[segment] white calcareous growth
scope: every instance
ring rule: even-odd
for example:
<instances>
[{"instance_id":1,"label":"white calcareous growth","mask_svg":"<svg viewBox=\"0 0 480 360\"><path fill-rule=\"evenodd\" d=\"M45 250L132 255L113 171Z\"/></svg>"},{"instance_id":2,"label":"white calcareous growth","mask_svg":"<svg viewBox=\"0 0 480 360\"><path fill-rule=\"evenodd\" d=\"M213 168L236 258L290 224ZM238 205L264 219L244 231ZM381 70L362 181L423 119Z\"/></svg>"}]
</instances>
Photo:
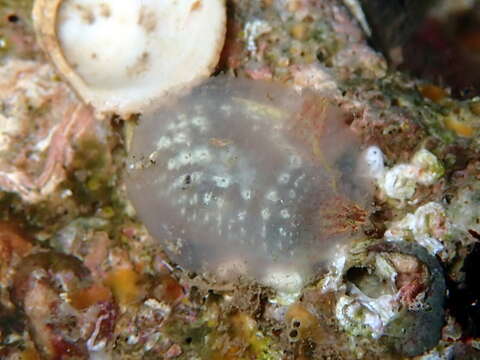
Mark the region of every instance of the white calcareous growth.
<instances>
[{"instance_id":1,"label":"white calcareous growth","mask_svg":"<svg viewBox=\"0 0 480 360\"><path fill-rule=\"evenodd\" d=\"M197 88L188 96L154 113L143 116L135 130L130 148L131 158L126 180L129 197L149 232L157 238L172 260L188 270L212 274L221 279L243 276L253 278L266 285L276 288L285 298L299 291L306 280L331 256L335 246L349 238L357 230L349 227L351 220L342 211L349 207L359 210L371 201L371 184L355 177L360 156L360 144L345 122L346 117L338 108L312 92L299 93L282 85L252 80L219 77Z\"/></svg>"},{"instance_id":2,"label":"white calcareous growth","mask_svg":"<svg viewBox=\"0 0 480 360\"><path fill-rule=\"evenodd\" d=\"M442 205L435 202L430 202L421 206L413 213L409 213L402 219L393 223L385 233L386 240L391 241L401 241L407 239L412 239L424 247L434 256L445 249L445 244L451 232L451 224Z\"/></svg>"},{"instance_id":3,"label":"white calcareous growth","mask_svg":"<svg viewBox=\"0 0 480 360\"><path fill-rule=\"evenodd\" d=\"M390 168L386 168L384 164L385 160L382 151L376 146L371 146L365 151L363 156L367 165L367 174L376 181L380 191L380 196L389 198L398 201L400 205L404 205L405 202L413 198L418 184L428 186L435 184L444 175L444 168L436 156L426 149L419 149L413 156L409 163L404 163L398 164Z\"/></svg>"},{"instance_id":4,"label":"white calcareous growth","mask_svg":"<svg viewBox=\"0 0 480 360\"><path fill-rule=\"evenodd\" d=\"M335 315L341 326L353 335L369 335L375 339L384 334L384 330L391 320L398 316L399 306L396 295L386 294L376 298L371 298L362 293L359 289L353 286L351 295L342 295L337 302Z\"/></svg>"},{"instance_id":5,"label":"white calcareous growth","mask_svg":"<svg viewBox=\"0 0 480 360\"><path fill-rule=\"evenodd\" d=\"M113 112L124 116L141 112L155 105L168 95L185 89L208 77L217 65L224 41L226 29L226 13L224 0L184 0L180 1L132 0L35 0L33 18L39 42L60 73L86 102L92 105L100 112Z\"/></svg>"}]
</instances>

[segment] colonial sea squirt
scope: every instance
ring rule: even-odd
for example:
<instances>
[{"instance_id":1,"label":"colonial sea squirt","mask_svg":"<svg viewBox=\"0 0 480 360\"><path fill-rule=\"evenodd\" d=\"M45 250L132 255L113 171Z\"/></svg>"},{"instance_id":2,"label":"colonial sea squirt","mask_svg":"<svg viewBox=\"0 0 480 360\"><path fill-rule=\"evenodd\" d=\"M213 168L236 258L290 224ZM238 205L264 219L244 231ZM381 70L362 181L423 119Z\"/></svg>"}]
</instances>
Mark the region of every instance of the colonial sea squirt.
<instances>
[{"instance_id":1,"label":"colonial sea squirt","mask_svg":"<svg viewBox=\"0 0 480 360\"><path fill-rule=\"evenodd\" d=\"M158 239L172 260L188 270L212 274L218 279L231 279L238 276L244 276L285 291L296 291L313 275L332 253L336 245L353 236L363 219L371 195L370 186L360 175L362 158L360 144L345 122L347 117L335 106L317 94L307 91L300 93L279 84L241 79L233 79L221 76L193 90L191 94L158 111L142 116L132 138L127 177L127 190L139 217L153 236Z\"/></svg>"}]
</instances>

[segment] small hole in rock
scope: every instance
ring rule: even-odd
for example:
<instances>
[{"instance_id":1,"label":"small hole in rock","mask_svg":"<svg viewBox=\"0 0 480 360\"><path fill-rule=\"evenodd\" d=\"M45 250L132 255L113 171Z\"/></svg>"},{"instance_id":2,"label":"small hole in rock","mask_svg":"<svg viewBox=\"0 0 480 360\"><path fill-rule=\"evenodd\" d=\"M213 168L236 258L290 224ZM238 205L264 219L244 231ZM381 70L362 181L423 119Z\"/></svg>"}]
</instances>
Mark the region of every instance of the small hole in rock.
<instances>
[{"instance_id":1,"label":"small hole in rock","mask_svg":"<svg viewBox=\"0 0 480 360\"><path fill-rule=\"evenodd\" d=\"M14 23L18 22L19 21L19 17L17 15L13 14L12 14L7 17L7 18L9 22Z\"/></svg>"}]
</instances>

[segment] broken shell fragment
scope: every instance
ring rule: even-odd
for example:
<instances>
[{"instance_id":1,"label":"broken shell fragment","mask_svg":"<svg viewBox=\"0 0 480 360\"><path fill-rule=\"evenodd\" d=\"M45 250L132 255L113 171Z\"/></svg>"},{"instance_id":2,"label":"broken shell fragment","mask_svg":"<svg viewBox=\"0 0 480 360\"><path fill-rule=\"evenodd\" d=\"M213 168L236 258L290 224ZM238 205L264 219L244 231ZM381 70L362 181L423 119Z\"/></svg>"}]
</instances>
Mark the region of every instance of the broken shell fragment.
<instances>
[{"instance_id":1,"label":"broken shell fragment","mask_svg":"<svg viewBox=\"0 0 480 360\"><path fill-rule=\"evenodd\" d=\"M336 316L341 327L351 335L369 337L377 339L395 353L410 357L420 355L437 345L441 336L441 330L444 324L445 281L441 264L422 247L415 244L403 242L381 242L364 248L353 251L343 273L347 291L339 299L336 306Z\"/></svg>"},{"instance_id":2,"label":"broken shell fragment","mask_svg":"<svg viewBox=\"0 0 480 360\"><path fill-rule=\"evenodd\" d=\"M224 0L155 1L121 1L108 0L100 2L92 0L36 0L33 11L33 18L39 42L58 70L85 102L91 104L101 113L113 112L123 116L141 112L155 105L168 95L188 88L211 74L217 64L224 41L226 29L226 13Z\"/></svg>"}]
</instances>

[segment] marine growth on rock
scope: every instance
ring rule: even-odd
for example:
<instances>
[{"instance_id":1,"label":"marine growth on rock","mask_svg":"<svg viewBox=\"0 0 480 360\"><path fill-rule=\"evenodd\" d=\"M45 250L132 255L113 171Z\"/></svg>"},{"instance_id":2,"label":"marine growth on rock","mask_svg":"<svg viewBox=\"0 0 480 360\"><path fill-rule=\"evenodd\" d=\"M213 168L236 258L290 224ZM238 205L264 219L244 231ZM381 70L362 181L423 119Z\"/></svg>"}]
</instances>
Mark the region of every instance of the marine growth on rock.
<instances>
[{"instance_id":1,"label":"marine growth on rock","mask_svg":"<svg viewBox=\"0 0 480 360\"><path fill-rule=\"evenodd\" d=\"M348 117L333 104L317 94L307 91L300 93L278 84L219 76L195 90L189 95L156 112L141 117L130 145L131 158L127 175L127 190L139 217L169 255L172 260L188 270L216 275L217 280L244 276L283 290L295 291L316 272L331 254L336 245L353 236L365 219L365 209L371 196L370 184L360 173L362 159L360 142L346 124Z\"/></svg>"}]
</instances>

